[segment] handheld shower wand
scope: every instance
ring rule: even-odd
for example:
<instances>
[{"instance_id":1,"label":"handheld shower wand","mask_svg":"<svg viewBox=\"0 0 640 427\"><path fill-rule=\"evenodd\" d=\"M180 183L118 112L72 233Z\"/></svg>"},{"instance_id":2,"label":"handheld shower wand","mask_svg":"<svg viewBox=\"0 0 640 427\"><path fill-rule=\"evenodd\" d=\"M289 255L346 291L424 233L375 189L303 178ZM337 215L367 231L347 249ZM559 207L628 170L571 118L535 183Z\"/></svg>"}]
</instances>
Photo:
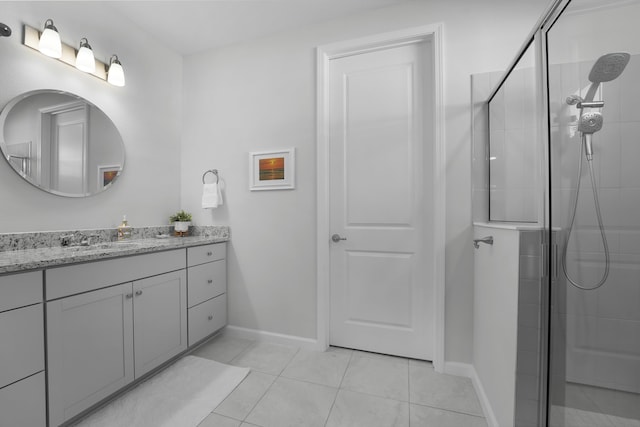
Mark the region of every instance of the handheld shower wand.
<instances>
[{"instance_id":1,"label":"handheld shower wand","mask_svg":"<svg viewBox=\"0 0 640 427\"><path fill-rule=\"evenodd\" d=\"M630 60L630 54L622 52L618 52L616 53L609 53L600 57L593 66L588 77L592 83L585 97L585 102L593 101L595 94L601 83L608 82L614 80L620 76Z\"/></svg>"},{"instance_id":2,"label":"handheld shower wand","mask_svg":"<svg viewBox=\"0 0 640 427\"><path fill-rule=\"evenodd\" d=\"M584 108L604 108L604 101L594 101L594 97L601 83L613 80L620 76L630 59L630 55L626 53L610 53L599 57L589 73L589 79L592 83L584 99L577 95L571 95L566 100L567 104L576 106L580 111L577 130L582 134L582 143L580 153L580 160L577 173L577 186L570 223L563 250L562 265L565 277L574 286L583 290L594 290L600 288L607 280L610 268L610 254L603 223L593 168L593 134L601 130L603 125L603 115L599 112L584 112ZM605 258L605 270L601 278L595 285L588 287L573 279L567 271L567 250L575 222L579 194L581 186L582 164L582 153L584 151L589 168L594 202Z\"/></svg>"},{"instance_id":3,"label":"handheld shower wand","mask_svg":"<svg viewBox=\"0 0 640 427\"><path fill-rule=\"evenodd\" d=\"M592 138L594 133L602 129L603 123L603 117L601 113L597 112L589 112L587 113L581 113L578 126L578 131L581 132L587 161L592 161L593 157Z\"/></svg>"}]
</instances>

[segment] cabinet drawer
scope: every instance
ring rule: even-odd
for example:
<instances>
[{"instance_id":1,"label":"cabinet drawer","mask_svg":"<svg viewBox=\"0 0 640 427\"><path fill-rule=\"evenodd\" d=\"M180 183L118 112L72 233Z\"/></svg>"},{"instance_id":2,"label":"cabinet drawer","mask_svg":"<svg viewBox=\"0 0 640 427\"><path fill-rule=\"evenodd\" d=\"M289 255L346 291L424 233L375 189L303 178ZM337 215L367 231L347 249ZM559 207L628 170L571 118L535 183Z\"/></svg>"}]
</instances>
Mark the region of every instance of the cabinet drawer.
<instances>
[{"instance_id":1,"label":"cabinet drawer","mask_svg":"<svg viewBox=\"0 0 640 427\"><path fill-rule=\"evenodd\" d=\"M213 244L187 248L187 262L188 266L192 266L209 262L224 259L226 256L226 243L216 243L218 244Z\"/></svg>"},{"instance_id":2,"label":"cabinet drawer","mask_svg":"<svg viewBox=\"0 0 640 427\"><path fill-rule=\"evenodd\" d=\"M45 427L46 423L45 380L44 371L4 388L0 388L0 427Z\"/></svg>"},{"instance_id":3,"label":"cabinet drawer","mask_svg":"<svg viewBox=\"0 0 640 427\"><path fill-rule=\"evenodd\" d=\"M0 312L42 302L42 279L43 275L42 271L35 271L33 272L15 274L4 276L0 276Z\"/></svg>"},{"instance_id":4,"label":"cabinet drawer","mask_svg":"<svg viewBox=\"0 0 640 427\"><path fill-rule=\"evenodd\" d=\"M191 346L215 332L226 325L227 319L226 293L189 309L188 317L189 321L188 344Z\"/></svg>"},{"instance_id":5,"label":"cabinet drawer","mask_svg":"<svg viewBox=\"0 0 640 427\"><path fill-rule=\"evenodd\" d=\"M38 372L44 370L44 340L43 307L41 303L27 307L0 313L0 362L0 388Z\"/></svg>"},{"instance_id":6,"label":"cabinet drawer","mask_svg":"<svg viewBox=\"0 0 640 427\"><path fill-rule=\"evenodd\" d=\"M127 282L182 269L186 267L185 252L183 249L132 256L54 268L46 270L46 297L47 301Z\"/></svg>"},{"instance_id":7,"label":"cabinet drawer","mask_svg":"<svg viewBox=\"0 0 640 427\"><path fill-rule=\"evenodd\" d=\"M226 259L225 259L188 268L188 308L226 292Z\"/></svg>"}]
</instances>

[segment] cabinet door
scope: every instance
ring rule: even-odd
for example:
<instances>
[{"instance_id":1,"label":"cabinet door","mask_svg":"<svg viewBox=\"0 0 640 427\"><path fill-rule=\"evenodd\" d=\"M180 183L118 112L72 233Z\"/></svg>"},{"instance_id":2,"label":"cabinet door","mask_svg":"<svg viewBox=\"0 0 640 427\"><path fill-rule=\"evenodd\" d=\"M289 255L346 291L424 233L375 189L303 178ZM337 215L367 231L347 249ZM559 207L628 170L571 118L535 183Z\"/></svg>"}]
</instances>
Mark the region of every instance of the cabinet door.
<instances>
[{"instance_id":1,"label":"cabinet door","mask_svg":"<svg viewBox=\"0 0 640 427\"><path fill-rule=\"evenodd\" d=\"M51 426L57 426L113 393L133 380L133 343L132 284L128 283L57 300L47 303L47 320L49 415Z\"/></svg>"},{"instance_id":2,"label":"cabinet door","mask_svg":"<svg viewBox=\"0 0 640 427\"><path fill-rule=\"evenodd\" d=\"M134 282L134 326L135 348L135 377L138 378L187 348L187 327L186 274L184 270L160 275Z\"/></svg>"}]
</instances>

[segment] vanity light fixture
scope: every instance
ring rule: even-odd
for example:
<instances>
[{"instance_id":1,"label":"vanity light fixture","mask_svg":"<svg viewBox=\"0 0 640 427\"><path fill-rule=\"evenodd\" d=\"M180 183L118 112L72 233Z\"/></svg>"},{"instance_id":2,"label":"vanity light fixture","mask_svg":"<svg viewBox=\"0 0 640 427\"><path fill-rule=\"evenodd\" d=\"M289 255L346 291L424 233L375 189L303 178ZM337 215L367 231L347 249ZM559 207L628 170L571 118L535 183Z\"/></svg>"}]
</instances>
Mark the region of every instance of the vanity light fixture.
<instances>
[{"instance_id":1,"label":"vanity light fixture","mask_svg":"<svg viewBox=\"0 0 640 427\"><path fill-rule=\"evenodd\" d=\"M89 73L95 72L95 60L93 52L86 38L82 38L80 41L80 46L76 58L75 66L80 70Z\"/></svg>"},{"instance_id":2,"label":"vanity light fixture","mask_svg":"<svg viewBox=\"0 0 640 427\"><path fill-rule=\"evenodd\" d=\"M62 54L62 45L59 33L52 20L51 19L47 19L44 26L44 30L39 40L38 49L41 53L54 58L61 58Z\"/></svg>"},{"instance_id":3,"label":"vanity light fixture","mask_svg":"<svg viewBox=\"0 0 640 427\"><path fill-rule=\"evenodd\" d=\"M42 33L37 29L24 24L24 35L23 44L28 47L46 54L43 49L48 43L46 34L49 30L57 36L60 53L56 58L60 61L64 63L94 76L115 86L125 86L125 81L124 72L121 64L116 55L112 55L108 64L96 58L91 47L88 42L87 38L82 38L78 49L65 43L60 43L60 37L56 30L52 20L48 19L45 24L45 28Z\"/></svg>"},{"instance_id":4,"label":"vanity light fixture","mask_svg":"<svg viewBox=\"0 0 640 427\"><path fill-rule=\"evenodd\" d=\"M11 29L8 25L1 23L0 24L0 37L9 37L12 33Z\"/></svg>"},{"instance_id":5,"label":"vanity light fixture","mask_svg":"<svg viewBox=\"0 0 640 427\"><path fill-rule=\"evenodd\" d=\"M109 66L107 73L107 82L113 85L121 87L125 85L125 79L124 72L121 63L118 58L115 54L111 56Z\"/></svg>"}]
</instances>

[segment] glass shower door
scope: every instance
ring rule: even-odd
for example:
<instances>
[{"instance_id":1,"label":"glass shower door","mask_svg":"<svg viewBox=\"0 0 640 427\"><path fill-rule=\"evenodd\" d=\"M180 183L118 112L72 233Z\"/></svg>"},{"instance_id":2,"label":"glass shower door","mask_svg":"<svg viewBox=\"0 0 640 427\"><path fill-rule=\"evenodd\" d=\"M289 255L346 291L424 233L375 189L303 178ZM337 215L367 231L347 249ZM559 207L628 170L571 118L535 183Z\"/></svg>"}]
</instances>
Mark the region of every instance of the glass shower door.
<instances>
[{"instance_id":1,"label":"glass shower door","mask_svg":"<svg viewBox=\"0 0 640 427\"><path fill-rule=\"evenodd\" d=\"M555 261L557 275L550 289L550 338L548 416L550 426L576 426L587 427L640 426L640 27L640 1L610 1L572 0L546 32L549 122L550 196L550 224L557 246Z\"/></svg>"}]
</instances>

